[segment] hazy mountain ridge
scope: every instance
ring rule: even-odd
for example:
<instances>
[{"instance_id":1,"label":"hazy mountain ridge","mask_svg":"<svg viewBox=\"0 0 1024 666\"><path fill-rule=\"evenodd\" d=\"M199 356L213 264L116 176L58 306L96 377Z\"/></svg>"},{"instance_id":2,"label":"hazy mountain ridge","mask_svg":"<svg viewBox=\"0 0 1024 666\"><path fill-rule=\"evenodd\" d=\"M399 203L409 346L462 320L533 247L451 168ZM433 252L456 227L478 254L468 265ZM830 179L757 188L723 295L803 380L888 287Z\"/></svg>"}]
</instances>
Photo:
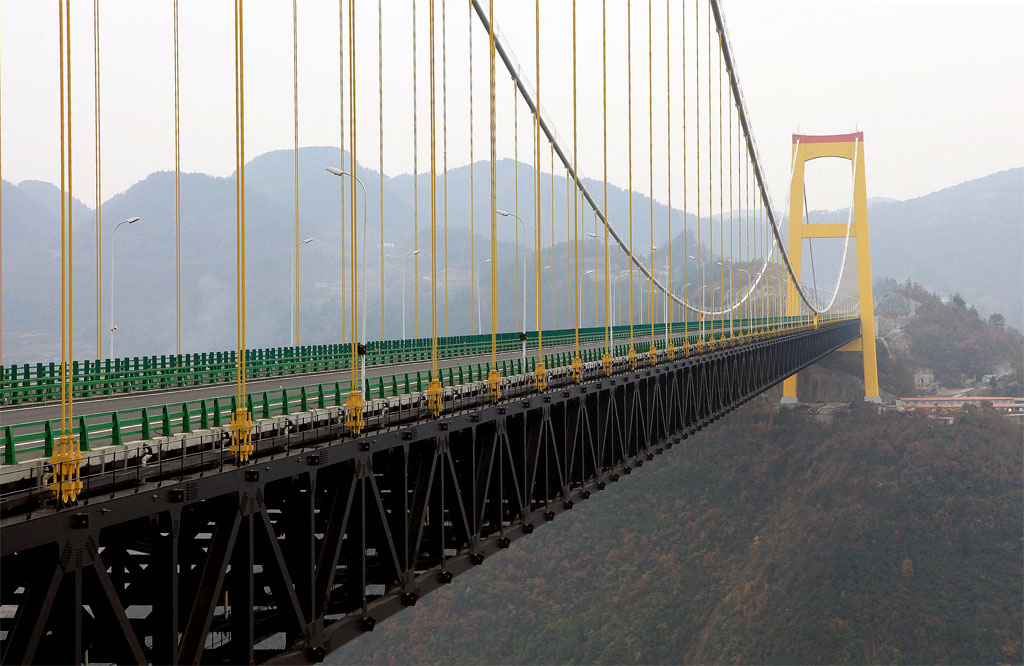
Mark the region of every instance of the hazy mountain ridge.
<instances>
[{"instance_id":1,"label":"hazy mountain ridge","mask_svg":"<svg viewBox=\"0 0 1024 666\"><path fill-rule=\"evenodd\" d=\"M1024 252L1024 169L1013 169L904 202L873 202L870 209L874 277L911 278L940 293L958 290L985 315L1002 311L1010 325L1024 326L1021 257ZM175 348L174 227L173 172L156 172L103 204L103 347L109 325L110 232L120 220L137 215L141 223L119 230L115 250L117 278L117 354L167 353ZM59 190L46 182L28 181L15 185L4 181L4 362L29 362L53 358L59 351ZM182 264L183 352L222 349L234 343L234 260L235 180L185 172L182 176ZM255 346L288 345L292 287L291 248L294 242L293 152L285 149L258 156L246 165L246 183L249 344ZM300 236L319 240L300 248L302 343L334 342L342 338L341 181L324 170L343 161L336 146L299 149ZM429 334L430 175L384 177L385 249L385 336L400 337L402 282L406 281L408 335L415 334L413 260L404 267L402 257L414 247L414 227L418 227L419 259L420 335ZM450 169L447 180L449 333L468 333L471 329L470 291L478 265L489 256L489 165L482 161L470 166ZM543 279L544 324L569 325L567 221L572 214L565 178L544 173L540 187L542 264L555 266ZM76 357L92 356L95 348L95 219L93 210L78 198L72 204L75 244ZM366 188L367 245L364 277L367 286L369 335L380 336L379 298L381 279L379 252L380 179L376 170L362 167L357 171ZM519 163L518 211L527 223L527 320L533 320L533 185L529 165ZM512 218L498 217L500 275L514 274L516 225ZM650 204L646 196L633 195L634 241L638 254L647 255ZM515 212L515 163L507 159L498 162L498 207ZM499 283L499 328L513 331L517 326L514 279ZM628 192L608 184L609 216L621 233L628 217ZM673 209L675 287L682 290L682 210ZM444 179L437 174L438 268L443 273ZM594 243L584 235L596 226L585 214L579 236L584 243L580 274L593 267ZM655 243L662 246L668 239L667 206L654 202ZM582 308L593 324L594 285L588 278ZM489 309L488 270L480 281L483 310ZM844 210L813 214L816 222L847 215ZM475 235L470 235L470 188L475 189L472 210ZM602 195L600 183L584 180L597 197ZM556 306L551 313L551 276L555 281ZM363 214L363 193L357 189L359 222ZM352 202L346 179L346 216ZM443 308L444 286L439 283L438 299ZM611 256L612 275L617 271L615 254ZM695 216L686 215L692 234Z\"/></svg>"}]
</instances>

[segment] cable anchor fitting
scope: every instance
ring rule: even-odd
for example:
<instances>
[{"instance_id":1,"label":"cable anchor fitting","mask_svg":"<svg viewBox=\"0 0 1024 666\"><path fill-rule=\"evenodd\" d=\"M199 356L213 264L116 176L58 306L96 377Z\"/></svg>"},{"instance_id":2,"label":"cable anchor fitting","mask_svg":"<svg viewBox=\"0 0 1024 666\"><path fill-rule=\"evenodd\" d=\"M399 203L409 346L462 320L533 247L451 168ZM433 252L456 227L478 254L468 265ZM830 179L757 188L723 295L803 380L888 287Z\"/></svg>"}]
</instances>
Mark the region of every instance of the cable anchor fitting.
<instances>
[{"instance_id":1,"label":"cable anchor fitting","mask_svg":"<svg viewBox=\"0 0 1024 666\"><path fill-rule=\"evenodd\" d=\"M231 438L229 450L234 456L237 462L246 462L254 451L254 446L251 441L252 437L253 424L246 407L239 407L232 414L232 418L228 428Z\"/></svg>"},{"instance_id":2,"label":"cable anchor fitting","mask_svg":"<svg viewBox=\"0 0 1024 666\"><path fill-rule=\"evenodd\" d=\"M546 367L542 360L536 364L534 376L535 388L538 392L546 390L547 386L547 376Z\"/></svg>"},{"instance_id":3,"label":"cable anchor fitting","mask_svg":"<svg viewBox=\"0 0 1024 666\"><path fill-rule=\"evenodd\" d=\"M579 383L583 381L583 362L581 357L577 354L573 359L572 364L572 374L574 382Z\"/></svg>"},{"instance_id":4,"label":"cable anchor fitting","mask_svg":"<svg viewBox=\"0 0 1024 666\"><path fill-rule=\"evenodd\" d=\"M488 395L491 401L495 403L499 401L501 397L501 377L497 369L491 369L488 375L487 381L488 387Z\"/></svg>"},{"instance_id":5,"label":"cable anchor fitting","mask_svg":"<svg viewBox=\"0 0 1024 666\"><path fill-rule=\"evenodd\" d=\"M60 498L62 503L66 504L75 501L84 484L79 479L81 461L78 441L73 434L59 435L56 449L50 459L53 471L54 482L49 485L55 496Z\"/></svg>"},{"instance_id":6,"label":"cable anchor fitting","mask_svg":"<svg viewBox=\"0 0 1024 666\"><path fill-rule=\"evenodd\" d=\"M430 381L427 389L428 407L432 416L436 418L443 412L443 389L440 381L435 378Z\"/></svg>"},{"instance_id":7,"label":"cable anchor fitting","mask_svg":"<svg viewBox=\"0 0 1024 666\"><path fill-rule=\"evenodd\" d=\"M345 423L351 433L357 435L361 433L365 426L364 411L365 404L360 390L354 390L349 393L345 406Z\"/></svg>"}]
</instances>

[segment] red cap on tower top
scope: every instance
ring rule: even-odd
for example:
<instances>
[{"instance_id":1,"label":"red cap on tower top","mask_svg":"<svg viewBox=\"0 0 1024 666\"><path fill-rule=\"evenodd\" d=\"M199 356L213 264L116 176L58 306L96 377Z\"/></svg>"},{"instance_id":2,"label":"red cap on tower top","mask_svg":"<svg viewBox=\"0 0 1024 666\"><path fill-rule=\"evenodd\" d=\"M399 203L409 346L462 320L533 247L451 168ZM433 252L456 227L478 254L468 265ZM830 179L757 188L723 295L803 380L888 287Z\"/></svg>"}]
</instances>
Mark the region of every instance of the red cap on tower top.
<instances>
[{"instance_id":1,"label":"red cap on tower top","mask_svg":"<svg viewBox=\"0 0 1024 666\"><path fill-rule=\"evenodd\" d=\"M793 134L793 145L798 142L806 144L815 143L839 143L859 141L863 143L863 132L856 133L829 135L811 135Z\"/></svg>"}]
</instances>

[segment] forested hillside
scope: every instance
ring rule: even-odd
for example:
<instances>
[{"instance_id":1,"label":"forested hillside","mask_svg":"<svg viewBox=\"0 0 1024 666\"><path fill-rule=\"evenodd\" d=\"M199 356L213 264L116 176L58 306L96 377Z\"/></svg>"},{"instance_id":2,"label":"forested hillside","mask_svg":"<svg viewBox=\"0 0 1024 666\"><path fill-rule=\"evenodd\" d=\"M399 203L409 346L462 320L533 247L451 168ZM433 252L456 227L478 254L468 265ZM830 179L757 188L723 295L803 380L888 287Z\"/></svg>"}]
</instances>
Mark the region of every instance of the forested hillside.
<instances>
[{"instance_id":1,"label":"forested hillside","mask_svg":"<svg viewBox=\"0 0 1024 666\"><path fill-rule=\"evenodd\" d=\"M881 414L861 405L828 428L790 411L775 412L761 398L666 453L661 459L611 487L418 604L330 657L337 663L1021 663L1022 585L1022 429L989 411L970 411L948 428L912 414Z\"/></svg>"}]
</instances>

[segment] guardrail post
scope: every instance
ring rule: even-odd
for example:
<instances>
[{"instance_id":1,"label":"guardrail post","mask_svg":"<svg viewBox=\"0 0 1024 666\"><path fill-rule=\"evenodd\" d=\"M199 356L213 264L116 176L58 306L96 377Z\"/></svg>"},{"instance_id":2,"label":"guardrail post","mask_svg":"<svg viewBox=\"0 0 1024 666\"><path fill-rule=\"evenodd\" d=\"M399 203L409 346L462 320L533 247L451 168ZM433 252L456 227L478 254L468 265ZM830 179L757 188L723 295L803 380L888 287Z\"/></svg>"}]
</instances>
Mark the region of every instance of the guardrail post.
<instances>
[{"instance_id":1,"label":"guardrail post","mask_svg":"<svg viewBox=\"0 0 1024 666\"><path fill-rule=\"evenodd\" d=\"M200 429L205 430L209 429L210 425L209 418L209 412L206 400L201 400L200 405Z\"/></svg>"},{"instance_id":2,"label":"guardrail post","mask_svg":"<svg viewBox=\"0 0 1024 666\"><path fill-rule=\"evenodd\" d=\"M215 398L213 402L213 427L220 427L222 424L220 398Z\"/></svg>"},{"instance_id":3,"label":"guardrail post","mask_svg":"<svg viewBox=\"0 0 1024 666\"><path fill-rule=\"evenodd\" d=\"M79 433L80 451L89 451L90 449L88 431L86 421L84 416L79 416Z\"/></svg>"},{"instance_id":4,"label":"guardrail post","mask_svg":"<svg viewBox=\"0 0 1024 666\"><path fill-rule=\"evenodd\" d=\"M262 398L262 418L269 419L271 415L270 404L269 399L268 392L264 391ZM249 399L251 405L252 396L250 394ZM250 414L252 411L250 407Z\"/></svg>"},{"instance_id":5,"label":"guardrail post","mask_svg":"<svg viewBox=\"0 0 1024 666\"><path fill-rule=\"evenodd\" d=\"M308 412L308 398L307 387L303 386L300 393L300 412Z\"/></svg>"},{"instance_id":6,"label":"guardrail post","mask_svg":"<svg viewBox=\"0 0 1024 666\"><path fill-rule=\"evenodd\" d=\"M286 416L290 414L290 408L288 390L287 388L281 388L282 404L282 415ZM266 404L266 392L264 400Z\"/></svg>"},{"instance_id":7,"label":"guardrail post","mask_svg":"<svg viewBox=\"0 0 1024 666\"><path fill-rule=\"evenodd\" d=\"M149 407L143 407L141 410L141 416L142 420L141 425L141 438L144 440L152 439L149 411Z\"/></svg>"},{"instance_id":8,"label":"guardrail post","mask_svg":"<svg viewBox=\"0 0 1024 666\"><path fill-rule=\"evenodd\" d=\"M117 412L113 412L111 415L111 441L112 445L120 446L122 443L122 435L120 425L120 419Z\"/></svg>"},{"instance_id":9,"label":"guardrail post","mask_svg":"<svg viewBox=\"0 0 1024 666\"><path fill-rule=\"evenodd\" d=\"M325 398L323 386L322 384L318 386L317 405L318 409L325 409Z\"/></svg>"},{"instance_id":10,"label":"guardrail post","mask_svg":"<svg viewBox=\"0 0 1024 666\"><path fill-rule=\"evenodd\" d=\"M192 433L191 423L191 419L189 410L187 402L183 402L181 405L182 411L182 422L181 427L183 433Z\"/></svg>"},{"instance_id":11,"label":"guardrail post","mask_svg":"<svg viewBox=\"0 0 1024 666\"><path fill-rule=\"evenodd\" d=\"M49 457L53 455L53 429L51 420L47 420L44 424L44 452L45 456Z\"/></svg>"},{"instance_id":12,"label":"guardrail post","mask_svg":"<svg viewBox=\"0 0 1024 666\"><path fill-rule=\"evenodd\" d=\"M9 426L4 427L4 464L16 464L16 454L14 444L12 428Z\"/></svg>"},{"instance_id":13,"label":"guardrail post","mask_svg":"<svg viewBox=\"0 0 1024 666\"><path fill-rule=\"evenodd\" d=\"M163 430L162 435L167 436L171 435L171 422L169 410L168 406L164 405L162 408L162 428Z\"/></svg>"}]
</instances>

